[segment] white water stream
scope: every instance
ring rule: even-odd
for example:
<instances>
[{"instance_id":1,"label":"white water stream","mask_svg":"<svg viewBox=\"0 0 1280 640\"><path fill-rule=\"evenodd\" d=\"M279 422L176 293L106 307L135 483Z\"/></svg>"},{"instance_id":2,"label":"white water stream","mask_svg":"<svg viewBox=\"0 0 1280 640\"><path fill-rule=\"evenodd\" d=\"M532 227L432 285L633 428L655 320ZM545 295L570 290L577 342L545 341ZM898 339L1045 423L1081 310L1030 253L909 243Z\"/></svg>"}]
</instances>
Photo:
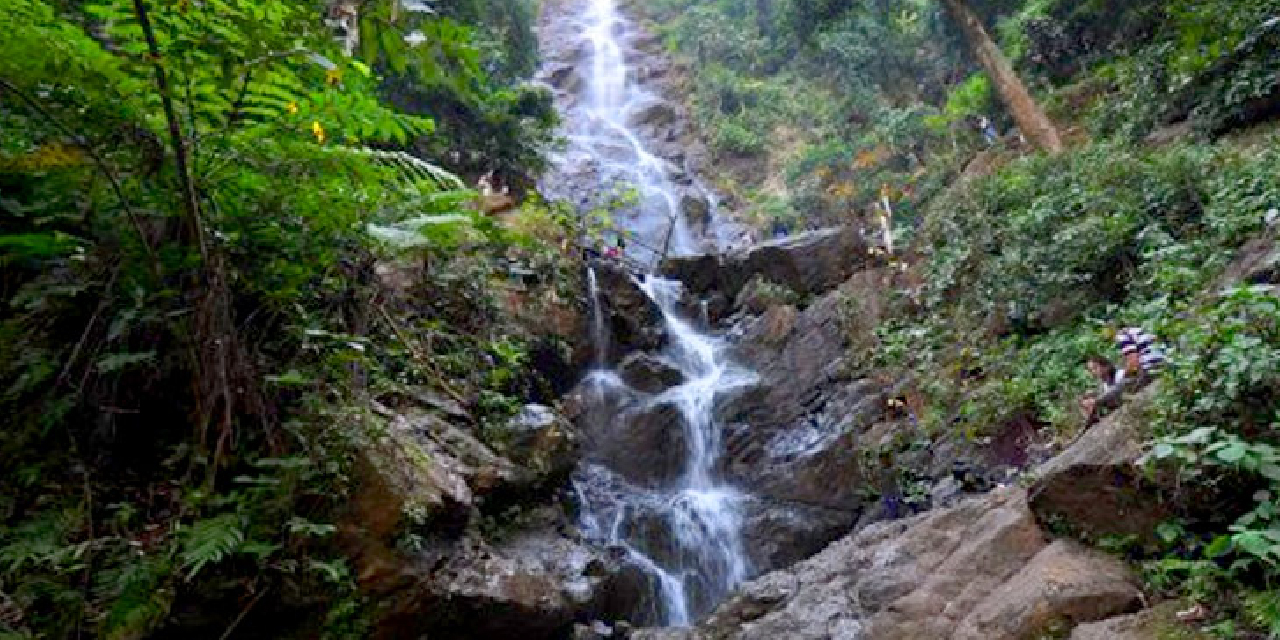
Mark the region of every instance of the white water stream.
<instances>
[{"instance_id":1,"label":"white water stream","mask_svg":"<svg viewBox=\"0 0 1280 640\"><path fill-rule=\"evenodd\" d=\"M579 189L589 186L568 176L588 176L591 204L608 206L610 198L625 200L625 194L633 188L638 201L612 214L612 228L626 231L631 240L627 247L628 254L642 263L651 264L663 253L678 255L697 252L700 246L681 209L681 194L693 190L714 207L717 200L697 182L682 189L674 179L681 169L653 152L631 124L638 114L662 99L637 81L635 70L629 67L626 57L635 51L631 43L636 34L633 25L618 12L614 0L582 0L583 14L557 18L573 22L574 36L584 42L583 59L575 71L582 76L582 94L560 104L566 124L562 132L569 146L554 159L553 193L565 184L576 183Z\"/></svg>"},{"instance_id":2,"label":"white water stream","mask_svg":"<svg viewBox=\"0 0 1280 640\"><path fill-rule=\"evenodd\" d=\"M686 450L663 452L684 461L683 473L674 487L665 490L641 488L630 484L602 466L590 465L577 477L576 488L582 504L582 526L587 537L605 545L622 547L634 562L655 577L657 602L652 612L656 622L674 626L690 625L748 577L750 569L740 535L741 508L746 496L717 477L716 470L722 452L721 427L713 417L717 396L756 383L755 375L730 363L725 356L726 344L719 338L702 334L677 314L681 286L678 282L649 277L639 284L659 307L671 342L662 355L684 375L684 383L650 397L630 388L612 371L597 371L588 380L600 403L617 394L638 400L650 409L666 404L677 407Z\"/></svg>"},{"instance_id":3,"label":"white water stream","mask_svg":"<svg viewBox=\"0 0 1280 640\"><path fill-rule=\"evenodd\" d=\"M722 451L721 428L713 416L718 396L756 381L754 375L729 363L722 339L701 333L679 313L680 283L649 277L638 284L661 310L669 345L661 356L682 374L683 383L654 395L629 388L617 373L608 369L610 344L597 274L591 270L588 279L597 370L585 382L594 396L593 426L625 443L633 441L617 429L656 428L679 434L665 451L637 451L634 455L667 462L677 477L626 478L604 463L583 464L573 482L581 504L581 526L585 535L596 543L618 549L649 577L650 597L632 617L639 624L686 626L705 614L749 575L750 568L741 538L741 512L746 497L716 475ZM569 144L552 158L553 169L544 182L544 192L572 199L585 211L606 203L615 190L634 188L638 201L612 214L613 229L628 234L627 254L641 264L653 264L661 254L689 254L699 250L699 239L681 209L682 199L702 197L710 206L713 221L706 229L706 244L723 246L728 226L715 221L716 198L683 168L653 152L646 142L647 129L633 125L663 99L639 80L645 73L628 62L654 63L636 50L637 28L618 11L614 0L565 0L543 33L543 47L560 61L548 68L549 77L560 77L558 104L565 123L562 133ZM647 427L632 420L638 415L649 418Z\"/></svg>"}]
</instances>

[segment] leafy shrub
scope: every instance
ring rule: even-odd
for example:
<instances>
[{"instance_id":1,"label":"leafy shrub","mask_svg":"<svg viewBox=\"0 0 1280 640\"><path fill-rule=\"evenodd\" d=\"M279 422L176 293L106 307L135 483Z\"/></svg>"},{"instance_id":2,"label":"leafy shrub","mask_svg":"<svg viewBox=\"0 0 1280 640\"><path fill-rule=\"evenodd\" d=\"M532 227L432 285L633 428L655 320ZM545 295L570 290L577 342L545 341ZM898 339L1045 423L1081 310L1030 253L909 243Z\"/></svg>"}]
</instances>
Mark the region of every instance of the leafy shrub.
<instances>
[{"instance_id":1,"label":"leafy shrub","mask_svg":"<svg viewBox=\"0 0 1280 640\"><path fill-rule=\"evenodd\" d=\"M731 155L747 156L761 153L765 148L765 137L763 133L752 129L738 119L734 118L723 118L717 124L713 136L713 144L720 150Z\"/></svg>"}]
</instances>

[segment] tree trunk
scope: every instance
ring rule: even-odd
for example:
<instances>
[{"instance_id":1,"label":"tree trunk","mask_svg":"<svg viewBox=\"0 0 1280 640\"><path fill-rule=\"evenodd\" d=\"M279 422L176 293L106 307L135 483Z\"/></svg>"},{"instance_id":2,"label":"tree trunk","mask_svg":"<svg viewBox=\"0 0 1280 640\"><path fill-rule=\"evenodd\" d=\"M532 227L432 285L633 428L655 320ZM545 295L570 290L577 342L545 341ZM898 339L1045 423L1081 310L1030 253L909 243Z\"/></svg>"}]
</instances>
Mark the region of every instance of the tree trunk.
<instances>
[{"instance_id":1,"label":"tree trunk","mask_svg":"<svg viewBox=\"0 0 1280 640\"><path fill-rule=\"evenodd\" d=\"M1063 146L1056 127L1039 106L981 22L964 0L940 0L956 23L960 26L971 49L992 80L1002 100L1025 137L1040 150L1053 154L1062 152Z\"/></svg>"}]
</instances>

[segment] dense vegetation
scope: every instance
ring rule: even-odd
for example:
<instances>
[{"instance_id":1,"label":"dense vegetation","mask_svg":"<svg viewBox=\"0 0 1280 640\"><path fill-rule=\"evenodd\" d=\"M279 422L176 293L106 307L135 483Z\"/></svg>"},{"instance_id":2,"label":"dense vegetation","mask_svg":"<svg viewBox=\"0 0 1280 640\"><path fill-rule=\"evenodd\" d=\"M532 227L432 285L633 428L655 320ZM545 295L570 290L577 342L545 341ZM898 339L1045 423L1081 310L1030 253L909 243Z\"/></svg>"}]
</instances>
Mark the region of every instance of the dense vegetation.
<instances>
[{"instance_id":1,"label":"dense vegetation","mask_svg":"<svg viewBox=\"0 0 1280 640\"><path fill-rule=\"evenodd\" d=\"M936 0L873 2L762 0L755 2L660 0L640 6L676 56L686 62L695 116L721 166L729 166L720 183L762 221L772 218L839 221L865 216L885 185L907 215L933 196L986 145L976 124L978 116L990 116L1008 146L1017 146L1011 122L961 34ZM1121 138L1136 142L1160 125L1191 114L1198 128L1215 133L1248 116L1246 103L1274 89L1274 58L1263 54L1275 31L1261 26L1276 10L1276 2L1076 3L1045 1L984 0L970 3L988 24L988 28L1069 140Z\"/></svg>"},{"instance_id":2,"label":"dense vegetation","mask_svg":"<svg viewBox=\"0 0 1280 640\"><path fill-rule=\"evenodd\" d=\"M535 68L534 0L316 3L299 0L0 0L9 25L0 48L0 413L0 639L179 637L365 637L372 614L337 539L360 448L384 434L386 418L370 407L397 407L426 387L462 407L477 434L494 440L520 403L555 395L532 370L540 357L563 358L564 345L515 321L501 285L511 261L534 267L552 299L571 297L567 260L547 242L563 238L564 215L531 199L507 226L475 213L467 184L489 171L523 195L541 170L555 121L548 92L525 82ZM902 447L935 437L982 441L1019 420L1066 442L1083 428L1076 401L1091 384L1080 364L1089 355L1114 355L1107 328L1138 324L1156 332L1172 353L1152 400L1147 464L1222 499L1212 514L1190 509L1147 540L1091 540L1124 550L1144 566L1152 592L1206 603L1218 635L1280 634L1280 311L1274 265L1248 274L1238 260L1274 251L1280 231L1280 139L1267 122L1280 104L1280 3L1275 0L1145 1L971 0L974 9L1068 143L1063 154L1037 154L1019 140L1001 97L950 14L936 0L651 0L635 3L685 66L693 114L714 156L718 182L757 224L871 224L887 204L898 245L891 310L855 359L862 372L913 379L921 432L903 435ZM994 121L998 139L984 140L981 117ZM525 314L549 317L522 298Z\"/></svg>"},{"instance_id":3,"label":"dense vegetation","mask_svg":"<svg viewBox=\"0 0 1280 640\"><path fill-rule=\"evenodd\" d=\"M1249 273L1239 261L1274 250L1280 190L1275 133L1239 130L1276 113L1280 2L1133 2L995 1L970 2L1062 132L1070 149L1058 156L1028 154L989 79L940 2L659 1L645 4L671 52L686 61L694 111L721 172L720 181L761 224L778 218L798 224L872 222L887 195L902 256L893 302L873 344L857 343L861 372L913 376L922 432L902 436L904 450L938 437L987 442L1013 424L1031 424L1068 442L1083 427L1077 401L1093 382L1080 364L1091 355L1115 357L1109 331L1130 324L1150 328L1172 349L1171 363L1160 379L1150 418L1151 473L1175 470L1183 484L1221 501L1209 514L1195 508L1162 527L1154 542L1094 539L1143 561L1153 592L1192 597L1214 613L1213 630L1223 637L1240 637L1250 629L1280 634L1277 591L1280 397L1280 306L1273 270ZM992 145L976 125L982 115L992 119L1002 136ZM849 300L850 326L862 326L859 300Z\"/></svg>"},{"instance_id":4,"label":"dense vegetation","mask_svg":"<svg viewBox=\"0 0 1280 640\"><path fill-rule=\"evenodd\" d=\"M499 259L555 260L534 237L497 226L469 211L473 195L454 174L532 175L554 119L546 92L524 86L534 62L531 2L440 2L435 8L390 2L320 4L293 0L123 1L4 0L7 33L0 44L0 352L2 363L0 447L0 638L216 636L238 627L252 637L361 637L366 615L347 565L335 545L335 517L351 480L353 442L378 436L378 422L366 407L417 384L465 399L480 422L501 420L531 389L525 338L505 326L491 280L505 276ZM391 260L425 265L409 296L389 284L378 267ZM530 209L528 230L555 233L548 210Z\"/></svg>"}]
</instances>

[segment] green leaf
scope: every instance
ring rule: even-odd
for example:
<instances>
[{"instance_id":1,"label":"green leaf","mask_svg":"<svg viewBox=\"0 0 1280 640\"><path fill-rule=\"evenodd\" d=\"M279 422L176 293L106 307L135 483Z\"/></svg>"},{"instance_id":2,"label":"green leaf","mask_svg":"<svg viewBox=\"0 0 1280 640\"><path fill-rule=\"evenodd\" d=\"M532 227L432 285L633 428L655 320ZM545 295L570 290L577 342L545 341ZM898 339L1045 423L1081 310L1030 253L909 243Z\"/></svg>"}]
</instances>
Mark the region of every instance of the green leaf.
<instances>
[{"instance_id":1,"label":"green leaf","mask_svg":"<svg viewBox=\"0 0 1280 640\"><path fill-rule=\"evenodd\" d=\"M313 378L307 377L296 369L292 369L285 373L265 376L265 380L269 383L285 386L310 386L316 384L317 381Z\"/></svg>"},{"instance_id":2,"label":"green leaf","mask_svg":"<svg viewBox=\"0 0 1280 640\"><path fill-rule=\"evenodd\" d=\"M1205 548L1205 555L1210 558L1215 558L1220 557L1231 551L1233 545L1232 540L1232 536L1228 535L1221 535L1214 538L1212 542Z\"/></svg>"},{"instance_id":3,"label":"green leaf","mask_svg":"<svg viewBox=\"0 0 1280 640\"><path fill-rule=\"evenodd\" d=\"M359 19L360 58L371 67L377 63L379 48L379 23L372 17L366 14Z\"/></svg>"},{"instance_id":4,"label":"green leaf","mask_svg":"<svg viewBox=\"0 0 1280 640\"><path fill-rule=\"evenodd\" d=\"M1243 442L1236 441L1229 444L1216 452L1218 459L1229 464L1233 464L1241 460L1249 452Z\"/></svg>"},{"instance_id":5,"label":"green leaf","mask_svg":"<svg viewBox=\"0 0 1280 640\"><path fill-rule=\"evenodd\" d=\"M1271 542L1260 532L1256 531L1246 531L1232 535L1232 540L1235 546L1244 552L1269 562L1268 554L1272 546Z\"/></svg>"},{"instance_id":6,"label":"green leaf","mask_svg":"<svg viewBox=\"0 0 1280 640\"><path fill-rule=\"evenodd\" d=\"M133 353L111 354L99 359L95 365L99 373L106 374L122 370L145 363L154 362L156 355L155 350L142 353Z\"/></svg>"},{"instance_id":7,"label":"green leaf","mask_svg":"<svg viewBox=\"0 0 1280 640\"><path fill-rule=\"evenodd\" d=\"M1175 522L1170 521L1163 522L1157 526L1156 532L1158 537L1167 544L1171 544L1175 542L1183 536L1185 532L1181 524Z\"/></svg>"},{"instance_id":8,"label":"green leaf","mask_svg":"<svg viewBox=\"0 0 1280 640\"><path fill-rule=\"evenodd\" d=\"M187 580L191 580L205 567L219 562L238 549L246 541L240 518L233 514L225 514L217 517L197 521L184 533L180 557Z\"/></svg>"}]
</instances>

